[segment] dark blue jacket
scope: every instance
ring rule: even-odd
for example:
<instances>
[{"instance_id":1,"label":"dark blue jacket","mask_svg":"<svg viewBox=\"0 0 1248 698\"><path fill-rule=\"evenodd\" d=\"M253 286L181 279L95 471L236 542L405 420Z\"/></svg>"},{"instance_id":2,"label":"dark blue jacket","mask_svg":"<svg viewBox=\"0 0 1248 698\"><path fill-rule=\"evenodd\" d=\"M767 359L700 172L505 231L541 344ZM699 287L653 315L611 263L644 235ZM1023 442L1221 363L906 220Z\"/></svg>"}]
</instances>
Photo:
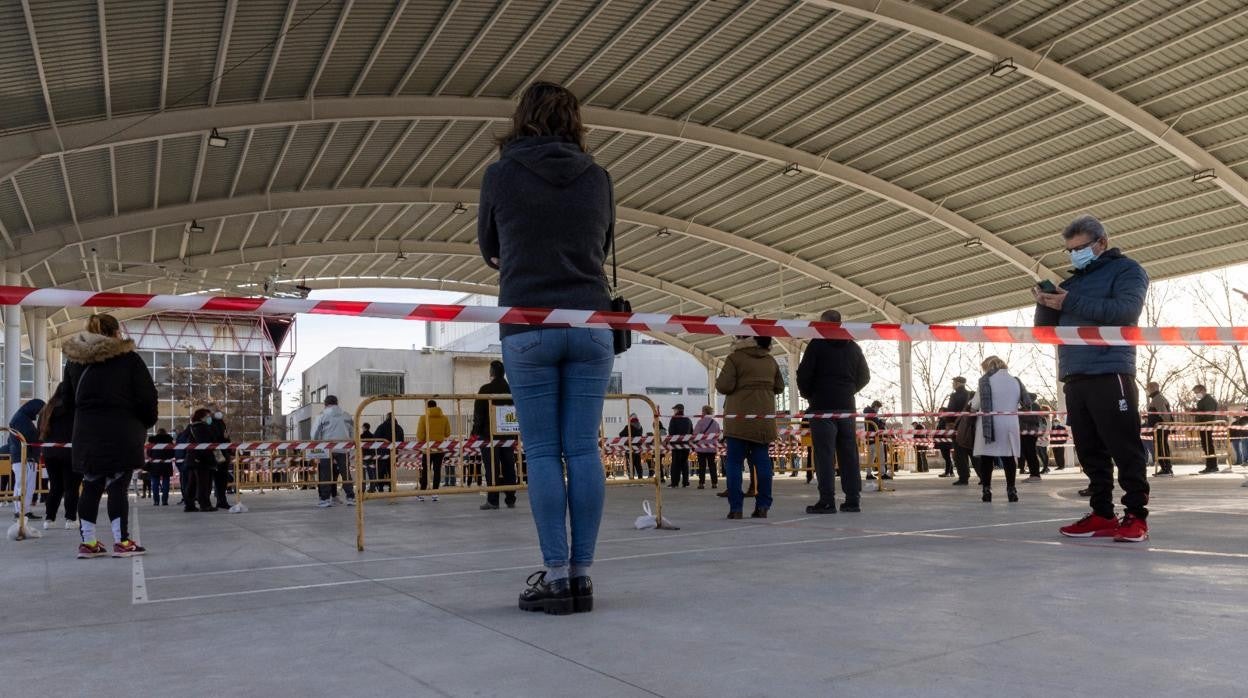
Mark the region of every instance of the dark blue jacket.
<instances>
[{"instance_id":1,"label":"dark blue jacket","mask_svg":"<svg viewBox=\"0 0 1248 698\"><path fill-rule=\"evenodd\" d=\"M43 400L36 398L28 401L21 406L8 423L9 430L22 434L28 444L38 442L38 430L36 424L37 417L45 404ZM15 465L21 462L21 441L10 433L8 437L8 449L11 461ZM37 447L28 447L26 455L28 461L33 461L37 459Z\"/></svg>"},{"instance_id":2,"label":"dark blue jacket","mask_svg":"<svg viewBox=\"0 0 1248 698\"><path fill-rule=\"evenodd\" d=\"M1142 312L1149 283L1148 275L1141 265L1114 248L1107 251L1082 270L1078 270L1059 286L1068 292L1057 324L1061 326L1136 326ZM1134 376L1136 369L1136 348L1129 346L1063 346L1058 347L1061 381L1073 376L1120 374Z\"/></svg>"},{"instance_id":3,"label":"dark blue jacket","mask_svg":"<svg viewBox=\"0 0 1248 698\"><path fill-rule=\"evenodd\" d=\"M551 137L520 138L503 147L500 160L487 168L482 183L478 216L478 243L488 266L499 269L499 305L602 311L610 309L611 296L603 268L614 234L614 205L611 181L607 173L576 145ZM500 328L500 337L540 328L505 323Z\"/></svg>"}]
</instances>

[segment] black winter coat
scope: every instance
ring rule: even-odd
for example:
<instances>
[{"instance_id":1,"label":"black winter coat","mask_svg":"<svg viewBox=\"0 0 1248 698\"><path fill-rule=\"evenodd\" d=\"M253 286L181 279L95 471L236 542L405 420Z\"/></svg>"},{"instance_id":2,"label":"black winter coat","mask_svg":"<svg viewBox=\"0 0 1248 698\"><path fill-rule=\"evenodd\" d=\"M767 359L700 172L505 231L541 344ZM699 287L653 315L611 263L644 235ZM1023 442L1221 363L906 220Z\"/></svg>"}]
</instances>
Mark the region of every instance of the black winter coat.
<instances>
[{"instance_id":1,"label":"black winter coat","mask_svg":"<svg viewBox=\"0 0 1248 698\"><path fill-rule=\"evenodd\" d=\"M217 467L216 457L214 456L215 450L211 449L186 449L185 462L187 467L203 470L211 470ZM217 433L214 427L203 422L193 422L188 428L189 443L217 443Z\"/></svg>"},{"instance_id":2,"label":"black winter coat","mask_svg":"<svg viewBox=\"0 0 1248 698\"><path fill-rule=\"evenodd\" d=\"M491 401L485 400L474 400L473 421L471 435L484 439L490 437L490 407ZM510 394L511 390L505 378L497 378L480 387L477 394ZM506 406L515 404L512 400L506 399L493 400L493 406Z\"/></svg>"},{"instance_id":3,"label":"black winter coat","mask_svg":"<svg viewBox=\"0 0 1248 698\"><path fill-rule=\"evenodd\" d=\"M132 341L84 332L64 342L63 351L68 360L65 370L66 393L65 404L74 414L72 461L75 471L86 474L111 474L140 468L144 462L146 433L158 420L158 395L148 368L134 351L135 345Z\"/></svg>"},{"instance_id":4,"label":"black winter coat","mask_svg":"<svg viewBox=\"0 0 1248 698\"><path fill-rule=\"evenodd\" d=\"M973 393L965 388L960 388L950 393L942 411L955 415L959 413L967 411L972 397ZM938 422L938 428L952 428L957 419L956 416L941 416Z\"/></svg>"},{"instance_id":5,"label":"black winter coat","mask_svg":"<svg viewBox=\"0 0 1248 698\"><path fill-rule=\"evenodd\" d=\"M373 434L373 438L389 441L402 442L405 437L404 431L401 426L397 425L392 418L382 422ZM388 454L388 450L384 451Z\"/></svg>"},{"instance_id":6,"label":"black winter coat","mask_svg":"<svg viewBox=\"0 0 1248 698\"><path fill-rule=\"evenodd\" d=\"M797 384L800 395L807 400L811 411L831 410L856 411L855 396L870 382L870 371L862 351L855 341L818 339L810 342L799 364L797 371Z\"/></svg>"}]
</instances>

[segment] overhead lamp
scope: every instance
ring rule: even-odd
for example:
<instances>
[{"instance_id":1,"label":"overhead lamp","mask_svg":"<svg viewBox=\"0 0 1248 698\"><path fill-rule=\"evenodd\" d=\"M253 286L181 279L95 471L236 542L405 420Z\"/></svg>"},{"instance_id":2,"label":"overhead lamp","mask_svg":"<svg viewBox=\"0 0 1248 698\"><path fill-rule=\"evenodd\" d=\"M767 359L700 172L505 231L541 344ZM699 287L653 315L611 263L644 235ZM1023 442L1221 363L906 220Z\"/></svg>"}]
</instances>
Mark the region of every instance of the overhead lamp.
<instances>
[{"instance_id":1,"label":"overhead lamp","mask_svg":"<svg viewBox=\"0 0 1248 698\"><path fill-rule=\"evenodd\" d=\"M983 241L977 238L971 238L966 240L963 244L963 248L971 249L978 248L983 246Z\"/></svg>"},{"instance_id":2,"label":"overhead lamp","mask_svg":"<svg viewBox=\"0 0 1248 698\"><path fill-rule=\"evenodd\" d=\"M467 212L469 210L461 203L457 202L454 207L452 211L452 215L461 215Z\"/></svg>"},{"instance_id":3,"label":"overhead lamp","mask_svg":"<svg viewBox=\"0 0 1248 698\"><path fill-rule=\"evenodd\" d=\"M818 288L821 290L836 290L832 283L828 282L823 282Z\"/></svg>"},{"instance_id":4,"label":"overhead lamp","mask_svg":"<svg viewBox=\"0 0 1248 698\"><path fill-rule=\"evenodd\" d=\"M1016 71L1017 67L1012 58L1007 57L996 62L990 71L990 75L994 77L1003 77Z\"/></svg>"},{"instance_id":5,"label":"overhead lamp","mask_svg":"<svg viewBox=\"0 0 1248 698\"><path fill-rule=\"evenodd\" d=\"M405 253L401 250L396 253L395 261L398 262L406 261L407 257Z\"/></svg>"},{"instance_id":6,"label":"overhead lamp","mask_svg":"<svg viewBox=\"0 0 1248 698\"><path fill-rule=\"evenodd\" d=\"M801 171L799 166L795 163L789 163L785 168L782 173L785 177L791 177L799 175Z\"/></svg>"},{"instance_id":7,"label":"overhead lamp","mask_svg":"<svg viewBox=\"0 0 1248 698\"><path fill-rule=\"evenodd\" d=\"M670 229L666 227L662 227L657 231L655 236L661 239L670 237L671 233Z\"/></svg>"},{"instance_id":8,"label":"overhead lamp","mask_svg":"<svg viewBox=\"0 0 1248 698\"><path fill-rule=\"evenodd\" d=\"M1213 169L1207 169L1195 173L1192 177L1192 183L1200 183L1212 181L1218 179Z\"/></svg>"},{"instance_id":9,"label":"overhead lamp","mask_svg":"<svg viewBox=\"0 0 1248 698\"><path fill-rule=\"evenodd\" d=\"M221 135L216 128L213 128L208 139L208 145L212 147L223 148L228 145L228 138Z\"/></svg>"},{"instance_id":10,"label":"overhead lamp","mask_svg":"<svg viewBox=\"0 0 1248 698\"><path fill-rule=\"evenodd\" d=\"M197 220L193 220L188 228L188 233L196 234L203 233L205 229L202 225L198 224Z\"/></svg>"},{"instance_id":11,"label":"overhead lamp","mask_svg":"<svg viewBox=\"0 0 1248 698\"><path fill-rule=\"evenodd\" d=\"M312 289L304 284L300 284L295 286L295 290L300 299L307 299L311 293Z\"/></svg>"}]
</instances>

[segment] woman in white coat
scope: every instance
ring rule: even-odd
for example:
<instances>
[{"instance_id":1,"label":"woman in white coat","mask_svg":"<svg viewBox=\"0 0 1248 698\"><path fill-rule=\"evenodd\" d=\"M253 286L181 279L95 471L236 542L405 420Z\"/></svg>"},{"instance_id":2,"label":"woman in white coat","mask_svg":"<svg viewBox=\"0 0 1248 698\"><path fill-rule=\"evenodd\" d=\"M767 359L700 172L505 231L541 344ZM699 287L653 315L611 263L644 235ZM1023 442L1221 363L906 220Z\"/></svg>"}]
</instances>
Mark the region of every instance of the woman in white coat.
<instances>
[{"instance_id":1,"label":"woman in white coat","mask_svg":"<svg viewBox=\"0 0 1248 698\"><path fill-rule=\"evenodd\" d=\"M1001 465L1005 473L1008 501L1018 502L1015 480L1017 460L1021 454L1019 417L1015 414L978 417L973 454L982 485L982 501L991 502L991 478L995 465ZM1020 380L1010 375L1006 362L994 355L986 358L981 365L984 374L979 380L979 386L970 406L972 410L988 413L995 412L1017 412L1022 397L1026 392Z\"/></svg>"}]
</instances>

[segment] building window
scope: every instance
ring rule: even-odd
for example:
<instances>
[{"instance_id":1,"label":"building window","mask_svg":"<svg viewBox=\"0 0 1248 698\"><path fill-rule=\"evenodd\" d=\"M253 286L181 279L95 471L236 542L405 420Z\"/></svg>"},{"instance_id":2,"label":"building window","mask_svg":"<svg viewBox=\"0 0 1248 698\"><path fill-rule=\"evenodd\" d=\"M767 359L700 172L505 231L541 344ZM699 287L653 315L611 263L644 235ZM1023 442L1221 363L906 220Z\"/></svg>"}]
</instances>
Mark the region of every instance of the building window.
<instances>
[{"instance_id":1,"label":"building window","mask_svg":"<svg viewBox=\"0 0 1248 698\"><path fill-rule=\"evenodd\" d=\"M679 387L646 387L645 391L647 395L683 395L683 389Z\"/></svg>"},{"instance_id":2,"label":"building window","mask_svg":"<svg viewBox=\"0 0 1248 698\"><path fill-rule=\"evenodd\" d=\"M706 388L697 388L691 387L686 389L688 395L693 396L705 396L708 392Z\"/></svg>"},{"instance_id":3,"label":"building window","mask_svg":"<svg viewBox=\"0 0 1248 698\"><path fill-rule=\"evenodd\" d=\"M622 373L618 372L613 372L610 376L607 392L608 394L617 395L623 393L623 388Z\"/></svg>"},{"instance_id":4,"label":"building window","mask_svg":"<svg viewBox=\"0 0 1248 698\"><path fill-rule=\"evenodd\" d=\"M371 373L361 372L360 377L360 397L367 397L381 395L396 395L404 393L405 381L405 375L393 373Z\"/></svg>"}]
</instances>

